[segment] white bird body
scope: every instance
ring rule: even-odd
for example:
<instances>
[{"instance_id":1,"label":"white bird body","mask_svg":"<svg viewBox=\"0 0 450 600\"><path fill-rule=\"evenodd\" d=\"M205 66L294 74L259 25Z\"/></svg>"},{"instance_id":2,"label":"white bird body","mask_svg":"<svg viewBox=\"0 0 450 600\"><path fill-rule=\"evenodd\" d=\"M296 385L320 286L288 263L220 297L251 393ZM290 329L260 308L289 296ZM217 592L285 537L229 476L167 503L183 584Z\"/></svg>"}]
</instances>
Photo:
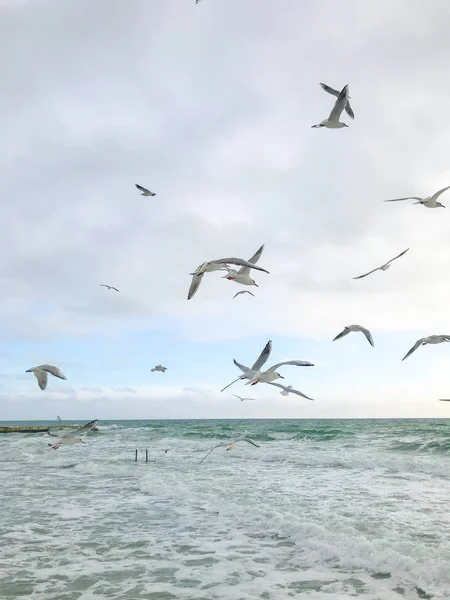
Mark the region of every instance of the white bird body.
<instances>
[{"instance_id":1,"label":"white bird body","mask_svg":"<svg viewBox=\"0 0 450 600\"><path fill-rule=\"evenodd\" d=\"M52 365L45 364L29 369L25 372L32 372L35 376L38 382L40 389L45 390L47 386L48 380L48 372L54 376L65 380L67 379L61 371L60 369Z\"/></svg>"},{"instance_id":2,"label":"white bird body","mask_svg":"<svg viewBox=\"0 0 450 600\"><path fill-rule=\"evenodd\" d=\"M232 449L236 443L241 442L246 442L258 448L260 447L255 441L245 435L241 436L230 442L222 442L217 444L210 449L205 456L201 459L200 463L202 463L211 452L215 449L219 447L226 447L226 452Z\"/></svg>"},{"instance_id":3,"label":"white bird body","mask_svg":"<svg viewBox=\"0 0 450 600\"><path fill-rule=\"evenodd\" d=\"M245 274L241 274L233 270L229 270L227 274L222 277L228 280L233 281L242 285L254 286L259 287L253 279L251 279L249 275Z\"/></svg>"},{"instance_id":4,"label":"white bird body","mask_svg":"<svg viewBox=\"0 0 450 600\"><path fill-rule=\"evenodd\" d=\"M395 257L391 259L386 263L370 271L359 276L352 278L355 280L363 278L377 271L385 271L389 269L391 265L391 263L399 258L409 251L409 248L408 248Z\"/></svg>"},{"instance_id":5,"label":"white bird body","mask_svg":"<svg viewBox=\"0 0 450 600\"><path fill-rule=\"evenodd\" d=\"M333 341L337 340L347 335L351 332L359 332L363 333L370 344L374 346L373 338L371 332L367 329L359 325L348 325L350 326L345 326L344 330L335 337Z\"/></svg>"},{"instance_id":6,"label":"white bird body","mask_svg":"<svg viewBox=\"0 0 450 600\"><path fill-rule=\"evenodd\" d=\"M450 335L441 334L443 335L433 335L419 339L407 353L402 360L402 361L407 358L421 346L432 344L432 345L450 341Z\"/></svg>"},{"instance_id":7,"label":"white bird body","mask_svg":"<svg viewBox=\"0 0 450 600\"><path fill-rule=\"evenodd\" d=\"M384 200L384 202L394 202L410 200L417 200L412 204L420 204L428 208L436 208L441 207L445 208L446 207L436 200L441 194L450 189L450 185L437 192L431 196L425 198L417 197L407 197L394 199Z\"/></svg>"},{"instance_id":8,"label":"white bird body","mask_svg":"<svg viewBox=\"0 0 450 600\"><path fill-rule=\"evenodd\" d=\"M269 357L272 349L272 341L270 340L265 346L263 350L251 368L245 366L233 359L234 364L244 373L222 389L221 392L222 392L229 387L239 380L247 379L251 379L255 373L259 371L261 367L265 364Z\"/></svg>"},{"instance_id":9,"label":"white bird body","mask_svg":"<svg viewBox=\"0 0 450 600\"><path fill-rule=\"evenodd\" d=\"M79 429L78 430L67 433L60 438L57 443L53 445L49 444L52 449L57 449L62 445L69 445L86 442L80 437L96 426L98 422L97 419L88 423ZM53 437L59 437L48 431L47 434Z\"/></svg>"},{"instance_id":10,"label":"white bird body","mask_svg":"<svg viewBox=\"0 0 450 600\"><path fill-rule=\"evenodd\" d=\"M155 367L151 369L151 372L159 371L164 373L167 369L168 368L161 365L156 365Z\"/></svg>"},{"instance_id":11,"label":"white bird body","mask_svg":"<svg viewBox=\"0 0 450 600\"><path fill-rule=\"evenodd\" d=\"M331 112L328 118L323 120L318 124L312 126L312 128L319 128L323 127L333 129L339 129L349 126L339 120L342 113L348 102L349 92L348 85L346 85L339 94Z\"/></svg>"}]
</instances>

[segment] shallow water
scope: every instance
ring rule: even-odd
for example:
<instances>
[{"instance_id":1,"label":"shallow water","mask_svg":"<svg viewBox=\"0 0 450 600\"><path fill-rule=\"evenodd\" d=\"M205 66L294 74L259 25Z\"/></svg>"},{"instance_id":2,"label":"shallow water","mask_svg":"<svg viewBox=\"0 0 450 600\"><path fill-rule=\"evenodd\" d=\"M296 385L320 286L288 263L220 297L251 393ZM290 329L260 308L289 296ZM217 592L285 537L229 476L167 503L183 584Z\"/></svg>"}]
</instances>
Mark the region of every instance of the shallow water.
<instances>
[{"instance_id":1,"label":"shallow water","mask_svg":"<svg viewBox=\"0 0 450 600\"><path fill-rule=\"evenodd\" d=\"M103 599L281 600L291 598L314 600L341 600L354 597L375 600L393 600L427 598L447 600L450 596L450 420L277 420L237 421L101 421L98 432L86 436L87 445L66 446L52 452L45 434L0 434L1 543L0 548L0 599L25 598L50 600ZM261 448L239 443L230 452L216 448L201 465L199 461L212 445L247 431ZM134 449L139 448L139 462L134 463ZM147 447L150 462L144 462Z\"/></svg>"}]
</instances>

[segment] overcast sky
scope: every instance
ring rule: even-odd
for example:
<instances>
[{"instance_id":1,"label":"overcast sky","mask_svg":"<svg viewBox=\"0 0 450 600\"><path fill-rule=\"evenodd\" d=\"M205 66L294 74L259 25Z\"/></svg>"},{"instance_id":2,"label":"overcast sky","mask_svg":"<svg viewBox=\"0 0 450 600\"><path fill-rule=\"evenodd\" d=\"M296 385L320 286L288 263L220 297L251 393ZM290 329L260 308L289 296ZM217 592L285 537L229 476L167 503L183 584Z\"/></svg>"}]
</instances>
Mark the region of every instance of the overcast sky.
<instances>
[{"instance_id":1,"label":"overcast sky","mask_svg":"<svg viewBox=\"0 0 450 600\"><path fill-rule=\"evenodd\" d=\"M382 200L410 195L427 196L450 183L448 111L450 104L450 80L448 76L450 4L448 0L342 0L200 0L81 0L0 0L0 141L2 217L0 223L0 420L65 418L362 417L450 417L449 405L436 400L450 396L450 344L426 346L402 363L401 358L419 337L450 332L450 192L439 198L449 209L430 210L409 202L386 204ZM315 368L284 367L285 381L316 400L280 396L271 386L237 384L228 391L259 399L245 404L218 390L239 374L231 359L251 365L269 338L274 342L268 365L291 358L314 361ZM265 247L260 263L271 275L254 271L256 297L232 295L241 288L215 272L206 276L194 299L186 301L191 272L203 261L226 256L250 257L263 242ZM356 120L342 114L349 127L340 130L310 129L327 116L335 100L318 86L320 81L339 89L348 83ZM26 369L45 362L60 366L68 381L51 378L44 392ZM374 349L360 333L332 342L345 325L358 323L373 331ZM352 278L383 263L409 246L410 251L386 271L355 282ZM140 183L158 194L152 198L142 197L133 184ZM164 374L149 370L160 362L169 368ZM100 287L101 282L119 287L120 294Z\"/></svg>"}]
</instances>

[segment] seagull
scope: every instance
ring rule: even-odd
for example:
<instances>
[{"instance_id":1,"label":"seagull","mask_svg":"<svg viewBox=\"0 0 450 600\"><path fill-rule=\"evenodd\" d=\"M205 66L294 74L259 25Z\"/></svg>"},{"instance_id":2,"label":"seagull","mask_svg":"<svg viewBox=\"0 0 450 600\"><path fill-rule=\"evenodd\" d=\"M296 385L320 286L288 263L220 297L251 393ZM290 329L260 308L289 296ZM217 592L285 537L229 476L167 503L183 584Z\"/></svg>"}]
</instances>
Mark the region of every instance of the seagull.
<instances>
[{"instance_id":1,"label":"seagull","mask_svg":"<svg viewBox=\"0 0 450 600\"><path fill-rule=\"evenodd\" d=\"M69 445L79 443L85 443L80 436L83 435L96 426L99 420L93 420L82 427L74 431L67 433L60 438L57 443L53 445L49 444L52 449L57 449L62 445ZM49 431L47 431L48 435L55 437L60 437L57 435L53 434Z\"/></svg>"},{"instance_id":2,"label":"seagull","mask_svg":"<svg viewBox=\"0 0 450 600\"><path fill-rule=\"evenodd\" d=\"M375 346L371 332L367 329L359 325L348 325L350 326L345 326L344 330L336 336L333 340L334 341L343 337L347 335L351 332L361 332L364 334L371 346Z\"/></svg>"},{"instance_id":3,"label":"seagull","mask_svg":"<svg viewBox=\"0 0 450 600\"><path fill-rule=\"evenodd\" d=\"M137 184L135 184L136 188L143 192L141 195L144 196L153 196L157 195L146 188Z\"/></svg>"},{"instance_id":4,"label":"seagull","mask_svg":"<svg viewBox=\"0 0 450 600\"><path fill-rule=\"evenodd\" d=\"M278 363L274 365L265 371L264 372L258 371L254 373L252 378L245 385L255 385L259 382L271 382L275 380L281 378L285 379L280 373L276 372L276 369L284 365L305 366L314 366L314 364L308 361L298 360L291 360Z\"/></svg>"},{"instance_id":5,"label":"seagull","mask_svg":"<svg viewBox=\"0 0 450 600\"><path fill-rule=\"evenodd\" d=\"M111 289L116 291L118 292L120 291L116 288L112 286L106 285L108 284L100 284L101 287L105 287L109 290L111 290Z\"/></svg>"},{"instance_id":6,"label":"seagull","mask_svg":"<svg viewBox=\"0 0 450 600\"><path fill-rule=\"evenodd\" d=\"M248 367L239 363L234 359L233 360L234 364L244 373L221 390L222 392L229 387L239 380L246 379L251 379L254 373L260 370L263 365L265 364L269 357L272 349L272 342L270 339L265 346L261 353L251 368Z\"/></svg>"},{"instance_id":7,"label":"seagull","mask_svg":"<svg viewBox=\"0 0 450 600\"><path fill-rule=\"evenodd\" d=\"M450 402L450 399L439 399L439 401L448 402Z\"/></svg>"},{"instance_id":8,"label":"seagull","mask_svg":"<svg viewBox=\"0 0 450 600\"><path fill-rule=\"evenodd\" d=\"M254 280L250 278L250 267L242 267L238 271L231 269L227 269L227 274L223 277L231 281L234 281L243 285L246 285L259 287ZM257 251L248 261L250 263L254 265L258 262L261 256L264 249L264 243Z\"/></svg>"},{"instance_id":9,"label":"seagull","mask_svg":"<svg viewBox=\"0 0 450 600\"><path fill-rule=\"evenodd\" d=\"M65 380L67 379L61 371L57 367L50 365L45 364L29 369L25 372L32 372L37 379L40 389L45 390L47 386L48 376L48 372L54 376Z\"/></svg>"},{"instance_id":10,"label":"seagull","mask_svg":"<svg viewBox=\"0 0 450 600\"><path fill-rule=\"evenodd\" d=\"M163 372L164 373L167 369L167 368L161 365L156 365L155 367L151 369L152 372L157 371Z\"/></svg>"},{"instance_id":11,"label":"seagull","mask_svg":"<svg viewBox=\"0 0 450 600\"><path fill-rule=\"evenodd\" d=\"M377 271L386 271L391 265L391 263L399 258L409 251L409 248L408 248L395 257L391 259L381 266L374 269L366 273L359 276L352 278L355 280L363 278Z\"/></svg>"},{"instance_id":12,"label":"seagull","mask_svg":"<svg viewBox=\"0 0 450 600\"><path fill-rule=\"evenodd\" d=\"M433 344L437 344L450 341L450 335L432 335L430 336L418 339L411 349L407 353L402 360L403 362L407 358L416 350L422 345Z\"/></svg>"},{"instance_id":13,"label":"seagull","mask_svg":"<svg viewBox=\"0 0 450 600\"><path fill-rule=\"evenodd\" d=\"M336 97L339 97L340 92L323 83L318 84L321 86L323 90ZM345 110L349 116L353 119L354 119L354 113L350 105L349 99L349 95L345 106Z\"/></svg>"},{"instance_id":14,"label":"seagull","mask_svg":"<svg viewBox=\"0 0 450 600\"><path fill-rule=\"evenodd\" d=\"M61 417L57 415L57 418L58 422L62 422L62 421Z\"/></svg>"},{"instance_id":15,"label":"seagull","mask_svg":"<svg viewBox=\"0 0 450 600\"><path fill-rule=\"evenodd\" d=\"M312 128L319 128L323 127L335 129L346 127L349 125L339 121L341 115L348 102L348 98L349 90L347 84L340 92L332 110L328 118L322 121L318 124L312 126Z\"/></svg>"},{"instance_id":16,"label":"seagull","mask_svg":"<svg viewBox=\"0 0 450 600\"><path fill-rule=\"evenodd\" d=\"M239 395L231 394L236 398L238 398L241 402L246 401L253 401L256 399L244 397L237 396Z\"/></svg>"},{"instance_id":17,"label":"seagull","mask_svg":"<svg viewBox=\"0 0 450 600\"><path fill-rule=\"evenodd\" d=\"M258 448L261 447L252 440L252 439L244 435L245 436L241 436L230 442L224 442L217 444L210 449L200 462L201 464L205 460L208 455L216 448L221 447L226 447L226 452L232 449L236 443L244 441Z\"/></svg>"},{"instance_id":18,"label":"seagull","mask_svg":"<svg viewBox=\"0 0 450 600\"><path fill-rule=\"evenodd\" d=\"M293 388L290 384L288 387L278 383L272 382L266 381L268 382L262 382L265 383L278 387L282 389L280 393L280 395L284 396L288 396L290 393L295 394L312 401L314 400L301 392Z\"/></svg>"},{"instance_id":19,"label":"seagull","mask_svg":"<svg viewBox=\"0 0 450 600\"><path fill-rule=\"evenodd\" d=\"M437 192L431 196L425 198L417 197L410 197L400 198L394 199L384 200L384 202L394 202L408 200L417 200L412 204L420 204L428 208L436 208L441 207L445 208L446 207L436 200L440 195L450 188L450 185Z\"/></svg>"},{"instance_id":20,"label":"seagull","mask_svg":"<svg viewBox=\"0 0 450 600\"><path fill-rule=\"evenodd\" d=\"M255 294L247 290L242 290L238 292L233 296L233 299L237 297L238 295L243 294L249 294L255 297Z\"/></svg>"},{"instance_id":21,"label":"seagull","mask_svg":"<svg viewBox=\"0 0 450 600\"><path fill-rule=\"evenodd\" d=\"M189 300L194 296L198 289L205 273L220 270L224 270L230 271L227 265L230 264L238 265L238 266L251 268L268 273L268 271L243 259L237 258L224 258L211 261L204 262L197 268L195 272L191 273L192 279L187 298Z\"/></svg>"}]
</instances>

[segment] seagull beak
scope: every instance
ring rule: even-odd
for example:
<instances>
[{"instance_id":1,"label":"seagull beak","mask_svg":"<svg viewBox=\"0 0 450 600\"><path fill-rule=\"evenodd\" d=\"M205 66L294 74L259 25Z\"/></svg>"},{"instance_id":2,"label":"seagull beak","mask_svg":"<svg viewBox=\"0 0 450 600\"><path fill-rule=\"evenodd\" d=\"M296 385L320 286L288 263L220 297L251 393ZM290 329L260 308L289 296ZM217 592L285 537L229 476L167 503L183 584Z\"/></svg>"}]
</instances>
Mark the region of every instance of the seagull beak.
<instances>
[{"instance_id":1,"label":"seagull beak","mask_svg":"<svg viewBox=\"0 0 450 600\"><path fill-rule=\"evenodd\" d=\"M256 285L256 282L253 282L253 285L257 287L259 287L257 283Z\"/></svg>"},{"instance_id":2,"label":"seagull beak","mask_svg":"<svg viewBox=\"0 0 450 600\"><path fill-rule=\"evenodd\" d=\"M280 378L285 379L284 376L280 375Z\"/></svg>"},{"instance_id":3,"label":"seagull beak","mask_svg":"<svg viewBox=\"0 0 450 600\"><path fill-rule=\"evenodd\" d=\"M234 444L229 445L226 449L226 451L227 451L231 450L234 446Z\"/></svg>"}]
</instances>

